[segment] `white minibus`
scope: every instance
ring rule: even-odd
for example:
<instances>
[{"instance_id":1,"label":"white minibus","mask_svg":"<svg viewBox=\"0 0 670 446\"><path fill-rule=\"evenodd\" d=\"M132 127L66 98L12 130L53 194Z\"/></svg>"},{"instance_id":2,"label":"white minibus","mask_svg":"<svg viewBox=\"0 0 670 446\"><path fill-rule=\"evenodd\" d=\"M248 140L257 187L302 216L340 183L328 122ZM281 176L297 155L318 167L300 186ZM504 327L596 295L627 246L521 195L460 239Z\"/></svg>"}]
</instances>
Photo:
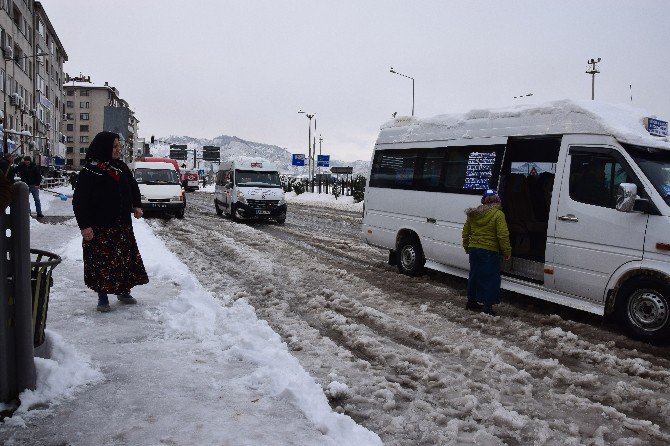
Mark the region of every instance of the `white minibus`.
<instances>
[{"instance_id":1,"label":"white minibus","mask_svg":"<svg viewBox=\"0 0 670 446\"><path fill-rule=\"evenodd\" d=\"M428 119L398 118L383 125L375 146L366 190L362 235L367 243L389 250L389 261L405 274L417 275L427 268L467 278L469 262L462 245L461 232L466 219L465 208L476 207L485 188L498 189L510 233L512 259L501 263L502 288L600 315L616 313L632 336L649 341L670 340L670 140L667 135L667 123L630 107L590 102L560 101L540 106L526 106L500 110L476 110L460 115L443 115Z\"/></svg>"},{"instance_id":2,"label":"white minibus","mask_svg":"<svg viewBox=\"0 0 670 446\"><path fill-rule=\"evenodd\" d=\"M248 219L263 220L271 219L280 224L285 223L287 207L278 169L274 164L262 159L242 158L234 160L222 162L216 176L215 184L214 201L215 210L218 215L226 214L230 216L233 221Z\"/></svg>"}]
</instances>

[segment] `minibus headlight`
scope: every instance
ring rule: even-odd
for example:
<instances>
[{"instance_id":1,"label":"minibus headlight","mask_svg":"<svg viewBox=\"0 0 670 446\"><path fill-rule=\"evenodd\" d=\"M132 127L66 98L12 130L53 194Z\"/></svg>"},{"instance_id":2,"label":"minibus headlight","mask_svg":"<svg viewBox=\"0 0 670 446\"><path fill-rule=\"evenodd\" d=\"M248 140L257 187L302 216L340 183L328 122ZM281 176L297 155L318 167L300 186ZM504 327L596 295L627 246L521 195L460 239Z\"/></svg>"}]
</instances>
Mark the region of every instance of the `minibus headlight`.
<instances>
[{"instance_id":1,"label":"minibus headlight","mask_svg":"<svg viewBox=\"0 0 670 446\"><path fill-rule=\"evenodd\" d=\"M243 204L246 204L246 199L243 193L239 191L237 193L237 201Z\"/></svg>"},{"instance_id":2,"label":"minibus headlight","mask_svg":"<svg viewBox=\"0 0 670 446\"><path fill-rule=\"evenodd\" d=\"M278 206L282 206L282 205L286 204L286 201L284 197L281 197L278 202Z\"/></svg>"},{"instance_id":3,"label":"minibus headlight","mask_svg":"<svg viewBox=\"0 0 670 446\"><path fill-rule=\"evenodd\" d=\"M182 199L181 195L179 196L173 196L171 199L171 201L181 201Z\"/></svg>"}]
</instances>

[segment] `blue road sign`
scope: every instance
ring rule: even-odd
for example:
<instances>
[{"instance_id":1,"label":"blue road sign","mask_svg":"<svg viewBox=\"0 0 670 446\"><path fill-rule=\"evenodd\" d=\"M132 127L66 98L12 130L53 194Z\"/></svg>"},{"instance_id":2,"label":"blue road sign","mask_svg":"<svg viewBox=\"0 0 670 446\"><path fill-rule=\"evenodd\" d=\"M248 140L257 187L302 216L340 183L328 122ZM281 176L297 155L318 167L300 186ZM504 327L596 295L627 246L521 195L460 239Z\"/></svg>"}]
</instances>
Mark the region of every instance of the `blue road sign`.
<instances>
[{"instance_id":1,"label":"blue road sign","mask_svg":"<svg viewBox=\"0 0 670 446\"><path fill-rule=\"evenodd\" d=\"M668 136L668 123L669 122L651 118L646 118L647 124L647 130L651 135L658 136Z\"/></svg>"},{"instance_id":2,"label":"blue road sign","mask_svg":"<svg viewBox=\"0 0 670 446\"><path fill-rule=\"evenodd\" d=\"M205 170L203 169L199 169L201 170L198 170L199 175L202 176L205 174Z\"/></svg>"},{"instance_id":3,"label":"blue road sign","mask_svg":"<svg viewBox=\"0 0 670 446\"><path fill-rule=\"evenodd\" d=\"M305 164L305 155L303 154L293 154L292 157L292 165L297 166L304 166Z\"/></svg>"},{"instance_id":4,"label":"blue road sign","mask_svg":"<svg viewBox=\"0 0 670 446\"><path fill-rule=\"evenodd\" d=\"M330 155L317 155L317 167L330 167Z\"/></svg>"}]
</instances>

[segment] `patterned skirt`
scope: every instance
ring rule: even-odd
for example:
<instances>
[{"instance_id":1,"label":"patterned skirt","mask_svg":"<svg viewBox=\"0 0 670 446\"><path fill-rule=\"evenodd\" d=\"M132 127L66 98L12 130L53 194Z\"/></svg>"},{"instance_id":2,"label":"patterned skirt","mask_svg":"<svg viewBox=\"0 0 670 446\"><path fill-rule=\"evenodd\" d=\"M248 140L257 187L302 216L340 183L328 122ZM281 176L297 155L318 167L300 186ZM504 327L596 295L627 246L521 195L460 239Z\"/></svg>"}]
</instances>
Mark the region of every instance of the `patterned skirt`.
<instances>
[{"instance_id":1,"label":"patterned skirt","mask_svg":"<svg viewBox=\"0 0 670 446\"><path fill-rule=\"evenodd\" d=\"M132 227L126 225L109 228L93 228L94 235L92 240L83 242L84 278L85 284L91 289L97 292L113 294L120 294L129 293L132 287L150 282L137 246Z\"/></svg>"}]
</instances>

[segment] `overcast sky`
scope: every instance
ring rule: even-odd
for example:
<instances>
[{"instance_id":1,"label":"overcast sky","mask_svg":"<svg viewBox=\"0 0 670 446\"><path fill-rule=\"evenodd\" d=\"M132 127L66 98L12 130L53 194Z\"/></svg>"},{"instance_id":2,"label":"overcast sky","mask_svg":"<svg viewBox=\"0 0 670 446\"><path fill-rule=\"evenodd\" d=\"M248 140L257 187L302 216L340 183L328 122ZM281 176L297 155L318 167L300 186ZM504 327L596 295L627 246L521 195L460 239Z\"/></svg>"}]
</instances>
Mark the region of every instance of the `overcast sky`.
<instances>
[{"instance_id":1,"label":"overcast sky","mask_svg":"<svg viewBox=\"0 0 670 446\"><path fill-rule=\"evenodd\" d=\"M632 83L633 105L647 109L665 120L670 119L670 1L530 1L382 1L124 0L41 0L69 57L64 70L71 75L91 75L92 82L116 86L140 119L140 137L179 135L210 138L224 134L287 148L291 153L307 153L308 120L298 109L317 113L317 134L323 135L323 153L342 160L369 159L379 126L395 113L409 116L412 106L412 81L389 72L391 65L399 72L415 78L415 114L420 117L522 103L539 103L560 99L591 99L591 76L585 74L588 58L602 58L596 78L596 100L629 103ZM533 98L513 99L532 92Z\"/></svg>"}]
</instances>

